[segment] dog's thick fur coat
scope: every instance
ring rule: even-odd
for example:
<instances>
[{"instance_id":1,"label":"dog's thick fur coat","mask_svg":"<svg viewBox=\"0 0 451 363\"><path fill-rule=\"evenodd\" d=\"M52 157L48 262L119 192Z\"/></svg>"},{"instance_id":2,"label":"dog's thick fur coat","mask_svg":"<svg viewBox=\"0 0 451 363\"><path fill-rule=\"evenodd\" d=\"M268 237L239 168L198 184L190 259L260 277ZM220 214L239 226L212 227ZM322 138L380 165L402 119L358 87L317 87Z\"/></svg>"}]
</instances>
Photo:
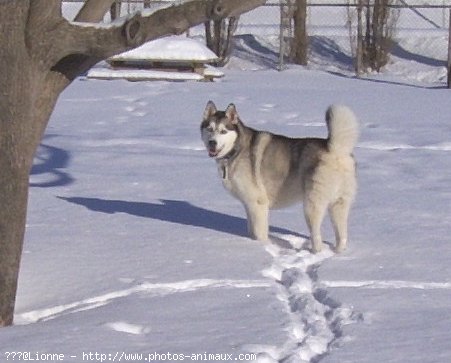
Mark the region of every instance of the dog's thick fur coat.
<instances>
[{"instance_id":1,"label":"dog's thick fur coat","mask_svg":"<svg viewBox=\"0 0 451 363\"><path fill-rule=\"evenodd\" d=\"M337 252L345 250L348 238L347 229L349 210L355 196L357 186L355 172L355 163L352 152L358 138L358 123L354 114L348 107L340 105L331 105L326 112L326 121L329 134L327 139L315 138L291 138L253 129L244 125L240 119L234 105L230 104L225 111L218 111L213 102L209 101L205 110L201 127L202 138L210 156L215 158L225 188L244 204L247 216L250 237L260 240L268 240L268 223L269 209L282 208L297 202L303 202L306 221L309 228L313 251L318 253L323 248L320 227L328 209L335 231Z\"/></svg>"}]
</instances>

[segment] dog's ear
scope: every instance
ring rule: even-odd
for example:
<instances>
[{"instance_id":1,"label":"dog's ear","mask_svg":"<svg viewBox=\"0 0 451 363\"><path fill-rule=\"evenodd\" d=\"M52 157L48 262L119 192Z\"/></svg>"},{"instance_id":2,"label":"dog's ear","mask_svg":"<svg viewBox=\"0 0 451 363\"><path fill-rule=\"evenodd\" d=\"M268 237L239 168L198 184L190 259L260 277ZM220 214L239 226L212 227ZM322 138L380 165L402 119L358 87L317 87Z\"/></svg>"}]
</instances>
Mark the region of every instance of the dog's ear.
<instances>
[{"instance_id":1,"label":"dog's ear","mask_svg":"<svg viewBox=\"0 0 451 363\"><path fill-rule=\"evenodd\" d=\"M227 119L233 124L235 125L238 124L238 114L235 106L232 102L227 108L225 112L226 114Z\"/></svg>"},{"instance_id":2,"label":"dog's ear","mask_svg":"<svg viewBox=\"0 0 451 363\"><path fill-rule=\"evenodd\" d=\"M215 106L214 102L210 100L207 104L204 112L203 119L203 120L207 120L208 119L217 112L216 106Z\"/></svg>"}]
</instances>

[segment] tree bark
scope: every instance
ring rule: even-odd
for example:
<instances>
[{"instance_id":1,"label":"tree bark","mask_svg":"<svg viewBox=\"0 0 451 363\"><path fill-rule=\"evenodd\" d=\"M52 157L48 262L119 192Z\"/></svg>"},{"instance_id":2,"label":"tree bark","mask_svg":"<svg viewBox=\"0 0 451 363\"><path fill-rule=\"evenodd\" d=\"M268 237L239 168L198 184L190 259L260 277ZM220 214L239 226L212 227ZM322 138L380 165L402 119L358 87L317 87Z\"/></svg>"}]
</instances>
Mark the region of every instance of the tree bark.
<instances>
[{"instance_id":1,"label":"tree bark","mask_svg":"<svg viewBox=\"0 0 451 363\"><path fill-rule=\"evenodd\" d=\"M392 38L398 17L399 10L390 8L391 2L390 0L375 0L371 3L366 1L365 10L366 8L365 19L366 24L365 35L363 38L362 52L363 65L365 69L368 68L378 71L388 62L390 48L392 44Z\"/></svg>"},{"instance_id":2,"label":"tree bark","mask_svg":"<svg viewBox=\"0 0 451 363\"><path fill-rule=\"evenodd\" d=\"M296 64L307 65L308 61L308 42L307 25L306 27L307 19L307 0L296 0L296 6L293 17L294 21L294 40L293 59Z\"/></svg>"},{"instance_id":3,"label":"tree bark","mask_svg":"<svg viewBox=\"0 0 451 363\"><path fill-rule=\"evenodd\" d=\"M33 158L59 95L74 79L100 60L140 45L146 41L172 34L182 33L192 26L214 19L236 16L264 4L265 0L216 0L210 1L196 0L156 11L149 16L136 15L109 26L82 24L76 22L100 22L115 0L86 0L74 23L70 23L61 16L61 0L9 0L0 2L0 30L3 35L0 39L0 62L3 68L0 74L0 267L0 327L12 324L26 217L29 173L33 162Z\"/></svg>"},{"instance_id":4,"label":"tree bark","mask_svg":"<svg viewBox=\"0 0 451 363\"><path fill-rule=\"evenodd\" d=\"M357 76L360 76L363 72L363 41L364 43L363 36L363 21L362 17L363 7L363 0L358 0L357 9L357 22L356 53L355 68Z\"/></svg>"},{"instance_id":5,"label":"tree bark","mask_svg":"<svg viewBox=\"0 0 451 363\"><path fill-rule=\"evenodd\" d=\"M0 37L0 61L4 68L0 75L0 171L0 255L0 326L12 324L15 299L25 225L28 191L28 177L34 154L39 142L42 130L38 123L41 119L49 116L44 114L48 108L40 109L42 98L40 94L45 84L42 71L38 64L34 64L27 50L26 27L27 21L34 23L35 19L27 16L32 7L25 1L16 3L10 1L1 3L0 10L0 31L6 36Z\"/></svg>"},{"instance_id":6,"label":"tree bark","mask_svg":"<svg viewBox=\"0 0 451 363\"><path fill-rule=\"evenodd\" d=\"M230 57L233 46L233 36L238 24L238 17L230 17L232 18L210 21L205 23L206 46L218 56L218 61L214 63L217 66L224 66L228 61Z\"/></svg>"},{"instance_id":7,"label":"tree bark","mask_svg":"<svg viewBox=\"0 0 451 363\"><path fill-rule=\"evenodd\" d=\"M95 1L86 1L73 21L93 22L97 22L101 21L106 13L111 7L115 0L99 0Z\"/></svg>"}]
</instances>

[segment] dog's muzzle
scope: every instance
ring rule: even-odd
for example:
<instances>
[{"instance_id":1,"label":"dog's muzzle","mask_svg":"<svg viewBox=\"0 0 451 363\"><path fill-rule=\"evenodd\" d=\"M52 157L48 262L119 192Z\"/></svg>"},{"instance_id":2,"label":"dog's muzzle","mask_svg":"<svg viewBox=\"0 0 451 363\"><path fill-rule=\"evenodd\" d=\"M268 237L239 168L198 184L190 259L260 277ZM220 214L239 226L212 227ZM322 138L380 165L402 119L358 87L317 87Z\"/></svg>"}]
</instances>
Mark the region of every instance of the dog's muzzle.
<instances>
[{"instance_id":1,"label":"dog's muzzle","mask_svg":"<svg viewBox=\"0 0 451 363\"><path fill-rule=\"evenodd\" d=\"M217 142L214 140L209 140L208 145L208 152L210 157L214 157L218 155L220 151L220 150L217 149Z\"/></svg>"}]
</instances>

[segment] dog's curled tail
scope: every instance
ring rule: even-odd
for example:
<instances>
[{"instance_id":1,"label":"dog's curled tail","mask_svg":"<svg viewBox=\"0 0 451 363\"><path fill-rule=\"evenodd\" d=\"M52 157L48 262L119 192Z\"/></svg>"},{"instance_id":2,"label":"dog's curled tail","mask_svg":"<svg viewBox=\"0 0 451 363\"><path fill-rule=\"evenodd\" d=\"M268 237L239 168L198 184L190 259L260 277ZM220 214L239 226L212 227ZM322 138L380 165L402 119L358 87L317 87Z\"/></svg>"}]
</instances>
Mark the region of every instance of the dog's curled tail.
<instances>
[{"instance_id":1,"label":"dog's curled tail","mask_svg":"<svg viewBox=\"0 0 451 363\"><path fill-rule=\"evenodd\" d=\"M357 119L354 113L349 107L342 105L332 105L327 109L326 116L326 121L329 133L328 140L328 147L331 152L342 154L351 154L357 142L359 134L359 127Z\"/></svg>"}]
</instances>

